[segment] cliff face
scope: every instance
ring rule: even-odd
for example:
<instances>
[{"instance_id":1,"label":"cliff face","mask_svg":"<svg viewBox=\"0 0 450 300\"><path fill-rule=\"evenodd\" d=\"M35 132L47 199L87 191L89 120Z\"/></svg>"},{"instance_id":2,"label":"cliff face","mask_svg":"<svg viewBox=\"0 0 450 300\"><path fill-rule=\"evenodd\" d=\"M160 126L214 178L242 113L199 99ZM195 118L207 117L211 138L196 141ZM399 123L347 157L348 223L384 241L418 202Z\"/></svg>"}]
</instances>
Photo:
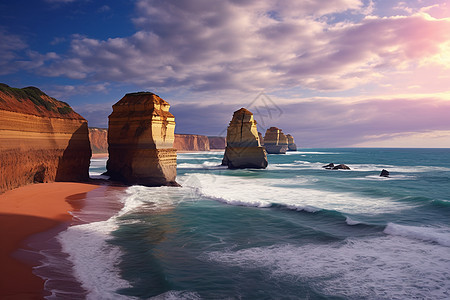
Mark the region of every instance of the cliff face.
<instances>
[{"instance_id":1,"label":"cliff face","mask_svg":"<svg viewBox=\"0 0 450 300\"><path fill-rule=\"evenodd\" d=\"M91 149L89 143L87 121L72 110L68 104L57 100L48 96L35 87L20 89L12 88L4 84L0 84L0 192L35 182L70 181L83 181L89 178L88 172L91 154Z\"/></svg>"},{"instance_id":2,"label":"cliff face","mask_svg":"<svg viewBox=\"0 0 450 300\"><path fill-rule=\"evenodd\" d=\"M178 151L209 151L210 147L209 140L207 136L188 134L175 134L174 144L174 148Z\"/></svg>"},{"instance_id":3,"label":"cliff face","mask_svg":"<svg viewBox=\"0 0 450 300\"><path fill-rule=\"evenodd\" d=\"M285 154L288 149L288 140L286 136L282 133L282 130L276 127L270 127L270 128L266 130L266 133L264 137L264 146L268 154Z\"/></svg>"},{"instance_id":4,"label":"cliff face","mask_svg":"<svg viewBox=\"0 0 450 300\"><path fill-rule=\"evenodd\" d=\"M294 138L289 134L287 134L286 137L288 141L288 151L297 151L297 147L295 143Z\"/></svg>"},{"instance_id":5,"label":"cliff face","mask_svg":"<svg viewBox=\"0 0 450 300\"><path fill-rule=\"evenodd\" d=\"M113 111L109 118L108 138L109 152L109 158L107 164L107 173L113 179L122 181L129 184L141 184L151 186L176 185L176 151L173 147L174 140L175 118L169 111L170 105L158 96L150 92L129 93L113 106Z\"/></svg>"},{"instance_id":6,"label":"cliff face","mask_svg":"<svg viewBox=\"0 0 450 300\"><path fill-rule=\"evenodd\" d=\"M209 141L210 149L225 149L226 145L226 137L216 136L208 136Z\"/></svg>"},{"instance_id":7,"label":"cliff face","mask_svg":"<svg viewBox=\"0 0 450 300\"><path fill-rule=\"evenodd\" d=\"M266 153L264 149L260 144L255 120L253 118L253 114L244 108L234 112L233 117L227 129L227 144L222 164L227 165L229 169L244 168L266 168L268 164Z\"/></svg>"},{"instance_id":8,"label":"cliff face","mask_svg":"<svg viewBox=\"0 0 450 300\"><path fill-rule=\"evenodd\" d=\"M107 153L108 151L108 145L107 138L108 130L104 128L89 128L89 137L91 145L92 151L94 153Z\"/></svg>"}]
</instances>

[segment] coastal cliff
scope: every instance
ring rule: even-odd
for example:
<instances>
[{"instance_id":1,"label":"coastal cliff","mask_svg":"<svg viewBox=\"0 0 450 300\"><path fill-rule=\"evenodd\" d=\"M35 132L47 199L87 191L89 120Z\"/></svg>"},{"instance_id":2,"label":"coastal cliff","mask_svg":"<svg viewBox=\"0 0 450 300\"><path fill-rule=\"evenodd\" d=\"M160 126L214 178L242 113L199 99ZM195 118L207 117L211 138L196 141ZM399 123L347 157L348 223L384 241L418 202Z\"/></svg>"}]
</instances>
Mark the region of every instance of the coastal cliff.
<instances>
[{"instance_id":1,"label":"coastal cliff","mask_svg":"<svg viewBox=\"0 0 450 300\"><path fill-rule=\"evenodd\" d=\"M107 138L108 130L104 128L100 128L90 127L89 130L89 139L91 144L92 152L95 153L107 153L108 151L108 145Z\"/></svg>"},{"instance_id":2,"label":"coastal cliff","mask_svg":"<svg viewBox=\"0 0 450 300\"><path fill-rule=\"evenodd\" d=\"M35 182L70 181L83 181L89 178L88 172L91 154L89 141L87 121L73 110L68 104L50 97L35 87L29 87L21 89L10 87L4 84L0 84L0 160L1 164L0 175L0 193L18 187Z\"/></svg>"},{"instance_id":3,"label":"coastal cliff","mask_svg":"<svg viewBox=\"0 0 450 300\"><path fill-rule=\"evenodd\" d=\"M190 134L175 134L174 137L174 148L178 151L209 151L210 149L210 145L209 140L207 136Z\"/></svg>"},{"instance_id":4,"label":"coastal cliff","mask_svg":"<svg viewBox=\"0 0 450 300\"><path fill-rule=\"evenodd\" d=\"M226 137L216 136L208 136L209 143L210 147L210 149L225 149L226 145Z\"/></svg>"},{"instance_id":5,"label":"coastal cliff","mask_svg":"<svg viewBox=\"0 0 450 300\"><path fill-rule=\"evenodd\" d=\"M251 112L244 108L242 108L237 111L235 111L227 129L227 143L222 164L227 166L231 169L250 168L266 168L268 164L266 152L260 144L256 123Z\"/></svg>"},{"instance_id":6,"label":"coastal cliff","mask_svg":"<svg viewBox=\"0 0 450 300\"><path fill-rule=\"evenodd\" d=\"M264 146L268 154L285 154L288 149L288 141L287 137L283 134L282 130L276 127L269 127L271 128L267 129L264 137Z\"/></svg>"},{"instance_id":7,"label":"coastal cliff","mask_svg":"<svg viewBox=\"0 0 450 300\"><path fill-rule=\"evenodd\" d=\"M107 164L107 173L112 179L121 181L130 184L141 184L149 186L176 185L176 150L173 146L174 140L175 118L169 111L170 105L158 96L150 92L128 93L118 102L113 105L113 111L109 118L108 136L109 156Z\"/></svg>"}]
</instances>

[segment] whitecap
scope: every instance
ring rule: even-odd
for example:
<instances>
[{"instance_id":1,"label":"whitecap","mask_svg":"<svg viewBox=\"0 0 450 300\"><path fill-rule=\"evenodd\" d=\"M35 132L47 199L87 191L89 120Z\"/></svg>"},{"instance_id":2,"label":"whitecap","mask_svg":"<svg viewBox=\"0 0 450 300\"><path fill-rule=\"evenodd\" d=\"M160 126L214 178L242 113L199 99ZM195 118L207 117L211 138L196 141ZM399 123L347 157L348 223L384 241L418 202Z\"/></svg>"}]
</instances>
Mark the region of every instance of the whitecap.
<instances>
[{"instance_id":1,"label":"whitecap","mask_svg":"<svg viewBox=\"0 0 450 300\"><path fill-rule=\"evenodd\" d=\"M384 231L384 233L391 235L398 236L425 241L434 242L444 246L450 247L450 228L446 227L437 227L413 226L403 225L392 223L388 223Z\"/></svg>"}]
</instances>

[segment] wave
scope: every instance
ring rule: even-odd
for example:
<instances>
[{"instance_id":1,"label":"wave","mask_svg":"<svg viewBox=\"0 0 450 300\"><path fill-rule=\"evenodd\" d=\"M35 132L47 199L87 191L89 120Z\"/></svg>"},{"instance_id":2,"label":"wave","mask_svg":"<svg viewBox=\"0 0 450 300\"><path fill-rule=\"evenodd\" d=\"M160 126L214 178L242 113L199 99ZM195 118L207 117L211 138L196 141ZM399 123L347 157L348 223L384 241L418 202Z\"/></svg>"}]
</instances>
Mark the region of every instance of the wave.
<instances>
[{"instance_id":1,"label":"wave","mask_svg":"<svg viewBox=\"0 0 450 300\"><path fill-rule=\"evenodd\" d=\"M388 198L375 198L361 197L352 193L338 192L330 192L314 189L307 187L309 181L301 178L292 178L286 179L227 176L210 173L209 174L193 173L179 177L180 183L184 186L194 188L196 192L209 198L232 205L236 205L256 207L270 207L273 205L281 205L294 210L317 211L324 209L337 211L343 213L371 213L392 212L406 208L408 204L395 202Z\"/></svg>"},{"instance_id":2,"label":"wave","mask_svg":"<svg viewBox=\"0 0 450 300\"><path fill-rule=\"evenodd\" d=\"M424 227L401 225L393 223L388 223L384 231L384 233L391 235L398 236L425 241L437 243L446 247L450 247L450 228L438 227Z\"/></svg>"},{"instance_id":3,"label":"wave","mask_svg":"<svg viewBox=\"0 0 450 300\"><path fill-rule=\"evenodd\" d=\"M140 212L148 210L157 211L171 208L187 198L189 189L173 187L156 187L132 186L126 189L126 195L121 198L123 205L122 209L106 221L94 222L80 225L72 226L58 235L58 239L62 247L62 250L69 255L69 259L74 265L74 275L82 285L88 292L87 299L134 299L133 297L123 296L116 293L117 290L130 287L130 283L121 278L117 265L121 262L122 252L119 247L113 245L107 242L111 237L112 232L118 229L121 224L126 224L130 220L122 220L120 217L127 214L139 211Z\"/></svg>"},{"instance_id":4,"label":"wave","mask_svg":"<svg viewBox=\"0 0 450 300\"><path fill-rule=\"evenodd\" d=\"M223 166L222 167L221 162L216 162L206 161L200 164L196 163L181 163L177 164L177 169L207 169L211 170L216 169L227 169L227 166Z\"/></svg>"},{"instance_id":5,"label":"wave","mask_svg":"<svg viewBox=\"0 0 450 300\"><path fill-rule=\"evenodd\" d=\"M293 245L275 245L267 247L258 247L239 250L231 250L207 252L200 259L217 262L231 267L247 269L263 269L274 280L295 284L299 281L306 282L314 288L328 295L354 299L448 299L448 290L450 290L450 255L448 248L407 239L400 237L385 236L372 238L353 238L340 242L328 244L310 244L301 246Z\"/></svg>"}]
</instances>

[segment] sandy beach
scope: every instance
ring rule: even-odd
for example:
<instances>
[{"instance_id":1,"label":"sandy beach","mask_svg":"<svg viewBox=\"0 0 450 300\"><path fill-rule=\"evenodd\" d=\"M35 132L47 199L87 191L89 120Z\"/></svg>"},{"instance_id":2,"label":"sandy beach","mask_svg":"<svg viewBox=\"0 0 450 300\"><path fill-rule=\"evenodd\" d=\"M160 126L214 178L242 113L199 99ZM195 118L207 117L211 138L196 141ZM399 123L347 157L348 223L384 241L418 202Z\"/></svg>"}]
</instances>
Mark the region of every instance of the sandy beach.
<instances>
[{"instance_id":1,"label":"sandy beach","mask_svg":"<svg viewBox=\"0 0 450 300\"><path fill-rule=\"evenodd\" d=\"M0 263L2 267L0 273L0 299L41 299L43 295L43 289L44 281L32 273L32 268L38 261L31 253L27 256L25 251L21 251L19 260L17 252L18 249L27 249L27 239L34 234L47 231L52 228L70 221L72 217L69 212L82 208L79 201L72 201L83 199L87 192L96 189L99 185L79 183L59 182L53 183L35 184L8 191L0 195Z\"/></svg>"}]
</instances>

